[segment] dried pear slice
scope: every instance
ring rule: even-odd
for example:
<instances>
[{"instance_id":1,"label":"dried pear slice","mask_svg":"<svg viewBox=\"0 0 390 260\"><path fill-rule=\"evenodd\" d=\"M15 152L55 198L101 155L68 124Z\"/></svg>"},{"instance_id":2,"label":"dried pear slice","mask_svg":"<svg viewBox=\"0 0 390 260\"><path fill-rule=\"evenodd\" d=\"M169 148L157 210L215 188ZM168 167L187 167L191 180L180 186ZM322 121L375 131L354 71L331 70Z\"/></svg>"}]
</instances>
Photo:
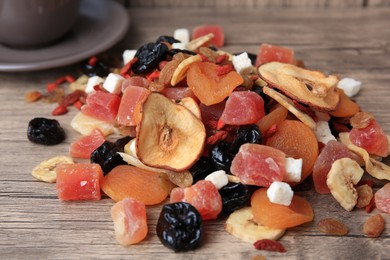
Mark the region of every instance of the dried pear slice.
<instances>
[{"instance_id":1,"label":"dried pear slice","mask_svg":"<svg viewBox=\"0 0 390 260\"><path fill-rule=\"evenodd\" d=\"M202 36L191 41L186 45L186 48L191 51L195 51L197 50L206 43L208 42L215 37L213 33L209 33L209 34Z\"/></svg>"},{"instance_id":2,"label":"dried pear slice","mask_svg":"<svg viewBox=\"0 0 390 260\"><path fill-rule=\"evenodd\" d=\"M195 62L201 61L202 59L200 55L195 55L187 58L180 62L180 63L173 73L171 80L171 85L174 86L185 78L186 76L187 71L191 64Z\"/></svg>"},{"instance_id":3,"label":"dried pear slice","mask_svg":"<svg viewBox=\"0 0 390 260\"><path fill-rule=\"evenodd\" d=\"M342 158L337 160L333 163L331 168L327 176L327 180L326 182L333 196L345 210L350 211L354 208L357 203L358 198L358 194L354 186L359 182L363 175L364 171L357 162L349 158Z\"/></svg>"},{"instance_id":4,"label":"dried pear slice","mask_svg":"<svg viewBox=\"0 0 390 260\"><path fill-rule=\"evenodd\" d=\"M176 103L182 105L192 112L197 118L201 119L201 112L198 104L193 98L189 97L185 97L179 100L175 100Z\"/></svg>"},{"instance_id":5,"label":"dried pear slice","mask_svg":"<svg viewBox=\"0 0 390 260\"><path fill-rule=\"evenodd\" d=\"M261 239L267 239L278 240L285 233L285 229L276 229L267 227L257 223L254 219L251 207L245 207L240 209L233 212L228 218L225 224L225 230L232 235L246 242L253 243Z\"/></svg>"},{"instance_id":6,"label":"dried pear slice","mask_svg":"<svg viewBox=\"0 0 390 260\"><path fill-rule=\"evenodd\" d=\"M177 172L185 171L193 165L198 160L202 153L205 144L206 134L205 127L199 118L198 118L190 111L182 105L176 104L164 96L158 93L151 93L142 106L142 115L141 120L137 129L136 144L136 148L137 158L146 165L157 168L167 169Z\"/></svg>"},{"instance_id":7,"label":"dried pear slice","mask_svg":"<svg viewBox=\"0 0 390 260\"><path fill-rule=\"evenodd\" d=\"M291 99L284 95L268 87L263 87L263 93L269 96L275 100L293 114L301 121L310 128L310 129L315 130L317 126L316 122L308 115L295 107Z\"/></svg>"},{"instance_id":8,"label":"dried pear slice","mask_svg":"<svg viewBox=\"0 0 390 260\"><path fill-rule=\"evenodd\" d=\"M337 89L338 78L334 75L326 76L322 73L318 71L313 71L301 68L294 65L277 62L270 62L260 66L258 70L261 78L262 78L273 87L278 89L293 99L308 105L313 108L320 111L331 111L337 108L340 98Z\"/></svg>"}]
</instances>

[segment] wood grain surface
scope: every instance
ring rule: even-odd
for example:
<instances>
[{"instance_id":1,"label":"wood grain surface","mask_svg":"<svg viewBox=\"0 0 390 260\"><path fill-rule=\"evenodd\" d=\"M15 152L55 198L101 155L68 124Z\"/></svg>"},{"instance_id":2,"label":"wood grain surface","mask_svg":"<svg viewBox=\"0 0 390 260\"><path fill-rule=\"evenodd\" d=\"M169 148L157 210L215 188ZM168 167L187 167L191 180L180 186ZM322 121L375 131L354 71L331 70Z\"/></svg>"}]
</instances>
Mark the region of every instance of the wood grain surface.
<instances>
[{"instance_id":1,"label":"wood grain surface","mask_svg":"<svg viewBox=\"0 0 390 260\"><path fill-rule=\"evenodd\" d=\"M57 117L68 135L64 143L50 147L33 144L27 140L26 131L29 120L39 116L51 118L50 112L56 105L40 103L28 104L24 102L24 92L35 89L45 91L45 84L65 74L76 75L79 64L44 71L19 73L0 73L0 111L1 115L0 132L0 258L5 259L241 259L250 259L258 254L270 259L390 259L390 215L382 213L387 225L380 238L365 238L361 227L368 217L380 211L367 214L362 209L346 213L330 195L320 195L314 192L310 181L305 182L297 193L305 197L312 203L315 213L314 222L289 229L280 241L286 247L287 253L275 253L255 250L252 245L239 240L224 231L224 219L206 222L204 239L199 249L184 253L174 253L160 244L155 229L161 205L148 208L149 234L141 244L129 247L121 247L115 241L113 225L110 215L110 209L114 202L107 197L100 201L60 202L57 198L55 185L36 181L31 175L31 170L41 161L57 155L67 155L70 142L79 137L68 124L76 112L72 110L66 115ZM153 41L160 35L171 35L176 28L191 28L200 24L221 24L225 30L227 51L235 52L246 51L256 53L260 44L264 42L288 46L295 50L297 58L304 60L307 67L338 75L342 77L351 77L363 82L363 89L356 98L362 109L372 112L386 133L390 135L390 8L328 8L314 11L310 8L298 7L286 9L274 7L265 9L193 8L185 9L165 8L154 9L130 8L132 24L126 38L108 52L119 56L124 48L135 49L144 43ZM321 234L316 229L317 221L326 217L337 218L347 224L350 230L347 236L340 237ZM385 183L376 182L375 190Z\"/></svg>"}]
</instances>

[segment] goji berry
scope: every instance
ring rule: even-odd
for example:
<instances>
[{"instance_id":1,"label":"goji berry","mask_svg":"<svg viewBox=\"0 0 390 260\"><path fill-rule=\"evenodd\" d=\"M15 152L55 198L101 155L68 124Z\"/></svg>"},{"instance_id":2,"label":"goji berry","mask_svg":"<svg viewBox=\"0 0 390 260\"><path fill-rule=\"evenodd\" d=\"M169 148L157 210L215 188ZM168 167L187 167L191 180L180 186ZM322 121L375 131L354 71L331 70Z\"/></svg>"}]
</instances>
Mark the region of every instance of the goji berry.
<instances>
[{"instance_id":1,"label":"goji berry","mask_svg":"<svg viewBox=\"0 0 390 260\"><path fill-rule=\"evenodd\" d=\"M232 71L233 71L233 69L232 65L228 64L227 65L219 66L218 66L216 70L217 70L216 73L217 71L217 76L222 76L227 74Z\"/></svg>"},{"instance_id":2,"label":"goji berry","mask_svg":"<svg viewBox=\"0 0 390 260\"><path fill-rule=\"evenodd\" d=\"M153 80L158 78L160 74L160 71L157 70L147 75L146 78L148 81L152 82Z\"/></svg>"},{"instance_id":3,"label":"goji berry","mask_svg":"<svg viewBox=\"0 0 390 260\"><path fill-rule=\"evenodd\" d=\"M221 54L223 55L219 55L216 59L216 64L219 64L225 61L227 57L227 54Z\"/></svg>"},{"instance_id":4,"label":"goji berry","mask_svg":"<svg viewBox=\"0 0 390 260\"><path fill-rule=\"evenodd\" d=\"M55 80L55 84L59 85L65 82L66 80L67 79L63 76L64 77L60 77Z\"/></svg>"},{"instance_id":5,"label":"goji berry","mask_svg":"<svg viewBox=\"0 0 390 260\"><path fill-rule=\"evenodd\" d=\"M77 101L73 103L74 107L75 107L79 110L81 110L81 108L83 105L83 103L79 100L77 100Z\"/></svg>"},{"instance_id":6,"label":"goji berry","mask_svg":"<svg viewBox=\"0 0 390 260\"><path fill-rule=\"evenodd\" d=\"M88 61L88 65L93 66L91 67L95 66L98 60L96 56L91 56L93 57L90 57Z\"/></svg>"},{"instance_id":7,"label":"goji berry","mask_svg":"<svg viewBox=\"0 0 390 260\"><path fill-rule=\"evenodd\" d=\"M218 130L222 129L225 125L225 124L220 118L217 123L216 129Z\"/></svg>"},{"instance_id":8,"label":"goji berry","mask_svg":"<svg viewBox=\"0 0 390 260\"><path fill-rule=\"evenodd\" d=\"M278 252L282 252L282 253L286 252L286 251L282 244L277 241L269 239L263 239L259 240L254 243L254 247L258 250L264 250Z\"/></svg>"},{"instance_id":9,"label":"goji berry","mask_svg":"<svg viewBox=\"0 0 390 260\"><path fill-rule=\"evenodd\" d=\"M227 137L228 133L229 132L225 131L221 130L222 131L218 131L214 134L208 137L206 142L208 145L212 145L216 143L221 140L223 140Z\"/></svg>"},{"instance_id":10,"label":"goji berry","mask_svg":"<svg viewBox=\"0 0 390 260\"><path fill-rule=\"evenodd\" d=\"M46 88L48 93L49 92L50 92L59 87L58 86L56 83L47 83Z\"/></svg>"},{"instance_id":11,"label":"goji berry","mask_svg":"<svg viewBox=\"0 0 390 260\"><path fill-rule=\"evenodd\" d=\"M365 208L365 212L368 213L372 213L370 212L374 209L375 205L375 197L372 197L371 201L370 202Z\"/></svg>"},{"instance_id":12,"label":"goji berry","mask_svg":"<svg viewBox=\"0 0 390 260\"><path fill-rule=\"evenodd\" d=\"M79 100L80 96L84 96L85 94L85 92L81 90L75 90L75 91L64 96L62 100L59 103L60 106L65 106L65 107L73 104L77 101Z\"/></svg>"},{"instance_id":13,"label":"goji berry","mask_svg":"<svg viewBox=\"0 0 390 260\"><path fill-rule=\"evenodd\" d=\"M60 115L64 114L68 112L68 110L66 106L62 106L60 105L58 106L53 110L51 114L54 116L56 115Z\"/></svg>"},{"instance_id":14,"label":"goji berry","mask_svg":"<svg viewBox=\"0 0 390 260\"><path fill-rule=\"evenodd\" d=\"M76 80L73 76L69 75L66 75L65 78L68 83L72 83L76 81Z\"/></svg>"},{"instance_id":15,"label":"goji berry","mask_svg":"<svg viewBox=\"0 0 390 260\"><path fill-rule=\"evenodd\" d=\"M131 70L132 67L134 63L135 63L139 60L137 59L139 58L135 57L132 59L121 69L120 74L122 76L128 75Z\"/></svg>"}]
</instances>

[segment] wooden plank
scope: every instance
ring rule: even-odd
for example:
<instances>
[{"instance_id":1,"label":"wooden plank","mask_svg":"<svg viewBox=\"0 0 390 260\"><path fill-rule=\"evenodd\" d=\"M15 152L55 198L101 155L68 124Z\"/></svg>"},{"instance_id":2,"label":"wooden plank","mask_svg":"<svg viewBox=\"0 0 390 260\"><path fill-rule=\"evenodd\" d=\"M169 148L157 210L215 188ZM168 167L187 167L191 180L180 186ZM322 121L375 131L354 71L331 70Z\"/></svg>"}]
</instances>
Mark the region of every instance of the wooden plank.
<instances>
[{"instance_id":1,"label":"wooden plank","mask_svg":"<svg viewBox=\"0 0 390 260\"><path fill-rule=\"evenodd\" d=\"M0 251L3 259L184 259L249 259L258 254L274 259L386 259L390 250L390 214L382 214L388 224L380 239L365 238L362 233L362 225L370 215L361 210L345 212L330 195L318 195L313 191L310 181L297 193L307 198L313 206L316 216L313 222L289 230L280 241L288 251L284 254L253 250L253 246L229 235L223 230L224 217L219 220L206 222L204 239L199 249L185 253L174 253L160 244L155 229L161 206L148 207L149 233L145 241L136 246L122 247L117 244L114 237L113 226L109 212L113 202L108 198L95 202L61 202L57 199L55 185L35 181L31 175L31 169L41 161L56 155L67 155L69 144L80 136L70 128L69 123L76 112L73 108L69 114L57 118L66 130L67 138L63 144L51 147L40 146L26 141L26 129L28 121L36 116L51 117L50 111L56 106L42 103L26 104L23 97L25 92L32 89L45 90L45 84L63 75L76 73L78 65L38 72L14 73L0 73L0 111L1 115L0 134ZM307 67L337 74L341 77L349 76L363 82L363 89L356 98L362 109L372 111L386 133L390 134L390 108L388 83L390 79L390 29L388 25L390 9L378 8L324 9L313 13L310 8L298 7L294 10L275 8L247 10L220 9L216 10L205 9L162 8L156 9L130 8L132 23L129 33L124 40L110 50L111 54L120 55L124 48L137 48L142 44L153 41L161 34L171 35L175 28L192 28L200 23L222 24L226 34L226 50L233 52L246 51L256 53L261 42L268 42L293 47L298 58L303 59ZM335 217L347 224L351 231L344 237L327 236L317 232L316 225L324 217ZM376 189L384 182L377 182ZM389 164L390 159L384 161Z\"/></svg>"}]
</instances>

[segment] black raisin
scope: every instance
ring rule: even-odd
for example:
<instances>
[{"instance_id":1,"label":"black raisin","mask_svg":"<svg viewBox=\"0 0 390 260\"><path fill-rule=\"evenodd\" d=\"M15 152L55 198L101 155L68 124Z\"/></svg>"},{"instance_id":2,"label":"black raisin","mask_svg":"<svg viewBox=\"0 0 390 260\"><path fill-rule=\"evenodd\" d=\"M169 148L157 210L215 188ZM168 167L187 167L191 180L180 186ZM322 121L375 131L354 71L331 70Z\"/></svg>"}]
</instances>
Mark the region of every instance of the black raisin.
<instances>
[{"instance_id":1,"label":"black raisin","mask_svg":"<svg viewBox=\"0 0 390 260\"><path fill-rule=\"evenodd\" d=\"M102 77L106 77L109 73L110 72L109 67L104 64L103 62L99 61L96 62L96 64L92 65L87 62L89 61L86 61L82 63L80 68L81 72L89 77L98 76Z\"/></svg>"},{"instance_id":2,"label":"black raisin","mask_svg":"<svg viewBox=\"0 0 390 260\"><path fill-rule=\"evenodd\" d=\"M214 165L217 170L223 170L228 173L230 172L230 167L235 154L231 153L230 150L230 144L224 141L220 141L212 148L211 153L211 159Z\"/></svg>"},{"instance_id":3,"label":"black raisin","mask_svg":"<svg viewBox=\"0 0 390 260\"><path fill-rule=\"evenodd\" d=\"M105 175L111 171L115 167L119 165L125 165L127 164L117 152L123 152L125 143L126 144L132 139L129 137L125 137L118 140L114 143L112 142L106 141L100 146L93 151L90 158L91 163L96 163L100 165L104 174Z\"/></svg>"},{"instance_id":4,"label":"black raisin","mask_svg":"<svg viewBox=\"0 0 390 260\"><path fill-rule=\"evenodd\" d=\"M133 64L132 69L135 74L145 75L152 72L158 66L161 61L165 60L168 51L168 47L162 43L147 43L138 49L135 55L139 60Z\"/></svg>"},{"instance_id":5,"label":"black raisin","mask_svg":"<svg viewBox=\"0 0 390 260\"><path fill-rule=\"evenodd\" d=\"M219 189L219 192L222 198L222 212L225 214L229 214L242 207L247 205L249 201L251 193L250 192L247 186L240 183L230 183Z\"/></svg>"},{"instance_id":6,"label":"black raisin","mask_svg":"<svg viewBox=\"0 0 390 260\"><path fill-rule=\"evenodd\" d=\"M170 44L176 43L180 43L180 41L171 36L167 36L163 35L161 37L160 35L156 41L156 43L165 42L169 43Z\"/></svg>"},{"instance_id":7,"label":"black raisin","mask_svg":"<svg viewBox=\"0 0 390 260\"><path fill-rule=\"evenodd\" d=\"M57 120L53 119L42 118L38 117L40 118L35 118L30 121L28 125L27 136L30 141L38 144L49 145L53 145L61 143L65 138L65 132L63 128L62 128Z\"/></svg>"},{"instance_id":8,"label":"black raisin","mask_svg":"<svg viewBox=\"0 0 390 260\"><path fill-rule=\"evenodd\" d=\"M171 49L167 52L167 56L168 55L172 57L176 54L179 53L181 53L191 55L196 55L196 53L188 50L178 49Z\"/></svg>"},{"instance_id":9,"label":"black raisin","mask_svg":"<svg viewBox=\"0 0 390 260\"><path fill-rule=\"evenodd\" d=\"M238 151L241 145L247 143L261 144L262 140L261 133L257 125L253 124L249 124L251 125L243 125L239 127L236 129L235 138L230 148L230 152L234 154L238 153Z\"/></svg>"},{"instance_id":10,"label":"black raisin","mask_svg":"<svg viewBox=\"0 0 390 260\"><path fill-rule=\"evenodd\" d=\"M193 184L194 184L200 180L202 180L211 173L215 171L216 169L212 161L209 157L201 157L189 170L193 177Z\"/></svg>"},{"instance_id":11,"label":"black raisin","mask_svg":"<svg viewBox=\"0 0 390 260\"><path fill-rule=\"evenodd\" d=\"M159 217L156 228L156 233L163 245L175 251L184 251L193 249L199 245L200 243L203 231L203 224L202 219L198 211L191 204L184 202L179 202L177 203L167 204L163 206L162 210Z\"/></svg>"}]
</instances>

